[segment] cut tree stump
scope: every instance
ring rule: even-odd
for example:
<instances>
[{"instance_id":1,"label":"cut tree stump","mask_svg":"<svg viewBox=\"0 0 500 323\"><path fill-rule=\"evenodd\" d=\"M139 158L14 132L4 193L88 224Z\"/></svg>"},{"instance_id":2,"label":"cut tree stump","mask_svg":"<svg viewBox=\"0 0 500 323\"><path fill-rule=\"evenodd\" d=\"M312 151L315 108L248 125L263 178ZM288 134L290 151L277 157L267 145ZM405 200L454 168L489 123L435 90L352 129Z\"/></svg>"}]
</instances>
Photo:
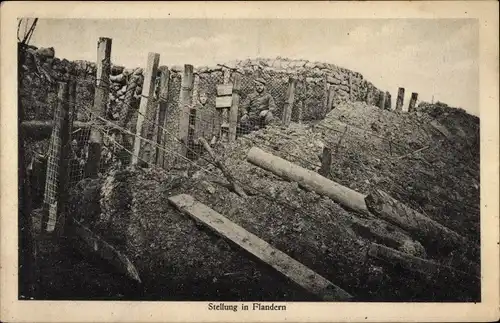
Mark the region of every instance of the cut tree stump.
<instances>
[{"instance_id":1,"label":"cut tree stump","mask_svg":"<svg viewBox=\"0 0 500 323\"><path fill-rule=\"evenodd\" d=\"M455 250L457 247L466 249L471 247L466 239L454 231L427 217L403 204L381 190L375 189L365 199L367 206L370 212L386 221L395 225L405 230L409 233L416 239L429 246L444 248L447 250Z\"/></svg>"},{"instance_id":2,"label":"cut tree stump","mask_svg":"<svg viewBox=\"0 0 500 323\"><path fill-rule=\"evenodd\" d=\"M369 214L365 201L365 195L362 194L326 178L313 171L301 167L286 160L266 152L256 147L252 147L247 155L247 161L253 164L269 171L280 177L296 182L300 185L307 187L319 194L327 197L351 210L364 214Z\"/></svg>"},{"instance_id":3,"label":"cut tree stump","mask_svg":"<svg viewBox=\"0 0 500 323\"><path fill-rule=\"evenodd\" d=\"M180 212L188 215L224 238L229 239L231 242L257 258L277 271L301 287L325 301L347 301L353 298L351 295L315 272L281 251L273 247L263 240L244 229L202 203L196 201L191 195L181 194L169 198L169 201L178 208Z\"/></svg>"}]
</instances>

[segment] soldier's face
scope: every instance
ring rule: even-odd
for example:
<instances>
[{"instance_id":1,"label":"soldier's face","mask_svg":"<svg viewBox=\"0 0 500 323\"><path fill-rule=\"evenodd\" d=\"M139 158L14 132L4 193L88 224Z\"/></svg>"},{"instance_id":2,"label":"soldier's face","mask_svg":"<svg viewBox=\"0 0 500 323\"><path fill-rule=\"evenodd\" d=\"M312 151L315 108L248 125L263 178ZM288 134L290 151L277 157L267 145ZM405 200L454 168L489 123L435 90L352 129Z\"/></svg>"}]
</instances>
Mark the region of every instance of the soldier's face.
<instances>
[{"instance_id":1,"label":"soldier's face","mask_svg":"<svg viewBox=\"0 0 500 323\"><path fill-rule=\"evenodd\" d=\"M257 92L260 93L262 93L263 92L265 87L264 85L260 83L256 83L255 87Z\"/></svg>"},{"instance_id":2,"label":"soldier's face","mask_svg":"<svg viewBox=\"0 0 500 323\"><path fill-rule=\"evenodd\" d=\"M206 104L207 100L207 95L205 94L200 94L199 99L199 100L202 105Z\"/></svg>"}]
</instances>

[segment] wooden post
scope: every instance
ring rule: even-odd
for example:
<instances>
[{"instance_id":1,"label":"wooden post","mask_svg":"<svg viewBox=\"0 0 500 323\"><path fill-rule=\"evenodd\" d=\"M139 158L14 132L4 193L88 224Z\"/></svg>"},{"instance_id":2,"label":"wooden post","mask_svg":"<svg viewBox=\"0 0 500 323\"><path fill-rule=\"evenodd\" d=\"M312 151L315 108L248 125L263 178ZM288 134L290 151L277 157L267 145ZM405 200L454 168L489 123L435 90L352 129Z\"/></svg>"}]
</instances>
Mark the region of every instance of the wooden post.
<instances>
[{"instance_id":1,"label":"wooden post","mask_svg":"<svg viewBox=\"0 0 500 323\"><path fill-rule=\"evenodd\" d=\"M58 100L57 105L54 110L54 125L52 131L50 146L48 156L46 180L43 209L42 226L42 231L50 233L54 231L61 206L60 193L61 186L60 175L66 171L62 166L64 166L63 161L64 157L63 153L65 149L63 146L68 144L69 108L69 99L68 84L63 82L58 82Z\"/></svg>"},{"instance_id":2,"label":"wooden post","mask_svg":"<svg viewBox=\"0 0 500 323\"><path fill-rule=\"evenodd\" d=\"M136 133L132 159L132 164L137 164L139 160L147 162L155 161L154 155L155 147L152 147L151 142L142 142L141 137L148 139L152 139L152 135L154 131L155 115L155 101L153 97L155 88L155 84L160 55L156 53L149 53L148 58L147 65L144 76L144 81L142 89L142 93L137 121ZM147 121L145 127L143 124L145 118Z\"/></svg>"},{"instance_id":3,"label":"wooden post","mask_svg":"<svg viewBox=\"0 0 500 323\"><path fill-rule=\"evenodd\" d=\"M386 98L385 109L391 111L392 109L392 98L390 93L388 92L386 92Z\"/></svg>"},{"instance_id":4,"label":"wooden post","mask_svg":"<svg viewBox=\"0 0 500 323\"><path fill-rule=\"evenodd\" d=\"M164 147L166 141L167 135L163 129L167 122L166 118L167 114L168 98L168 92L169 86L170 72L167 67L160 70L159 99L158 124L159 124L158 131L157 140L158 146L156 149L156 157L157 155L156 164L161 167L164 167L164 161L165 155L164 151L160 150L158 147Z\"/></svg>"},{"instance_id":5,"label":"wooden post","mask_svg":"<svg viewBox=\"0 0 500 323\"><path fill-rule=\"evenodd\" d=\"M327 109L327 113L331 111L333 108L333 104L335 96L335 92L334 87L330 85L329 87L328 94L328 100Z\"/></svg>"},{"instance_id":6,"label":"wooden post","mask_svg":"<svg viewBox=\"0 0 500 323\"><path fill-rule=\"evenodd\" d=\"M300 100L297 105L297 115L298 123L300 124L302 123L303 115L303 102L304 101Z\"/></svg>"},{"instance_id":7,"label":"wooden post","mask_svg":"<svg viewBox=\"0 0 500 323\"><path fill-rule=\"evenodd\" d=\"M23 100L19 97L17 106L18 116L17 120L19 129L18 152L18 222L17 230L19 245L19 274L18 278L20 283L18 293L28 299L36 296L36 280L34 268L36 268L36 258L34 234L32 218L32 201L29 178L27 172L25 144L24 132L22 132L20 126L25 120L25 110L23 106ZM22 65L25 59L25 48L22 47L22 43L18 43L18 91L22 89L23 80Z\"/></svg>"},{"instance_id":8,"label":"wooden post","mask_svg":"<svg viewBox=\"0 0 500 323\"><path fill-rule=\"evenodd\" d=\"M109 78L111 67L111 60L110 62L112 40L109 38L104 38L100 37L98 42L97 51L97 60L96 83L94 102L92 113L99 117L105 118L106 109L110 88L109 90L110 83ZM92 127L89 142L89 150L88 161L86 167L86 175L91 178L97 178L100 163L102 140L102 134L98 127ZM103 123L98 119L94 121L99 125Z\"/></svg>"},{"instance_id":9,"label":"wooden post","mask_svg":"<svg viewBox=\"0 0 500 323\"><path fill-rule=\"evenodd\" d=\"M294 102L295 90L297 82L297 79L291 76L289 78L289 83L287 92L287 96L282 115L282 122L284 126L289 126L289 125L291 121L292 111Z\"/></svg>"},{"instance_id":10,"label":"wooden post","mask_svg":"<svg viewBox=\"0 0 500 323\"><path fill-rule=\"evenodd\" d=\"M192 94L194 79L193 66L189 64L185 64L182 79L180 96L179 100L180 108L179 133L179 137L182 142L180 147L181 151L180 153L184 156L188 155L187 154L188 136L189 124L190 108L192 101Z\"/></svg>"},{"instance_id":11,"label":"wooden post","mask_svg":"<svg viewBox=\"0 0 500 323\"><path fill-rule=\"evenodd\" d=\"M379 100L379 104L378 105L380 109L385 109L386 101L386 96L384 92L380 92Z\"/></svg>"},{"instance_id":12,"label":"wooden post","mask_svg":"<svg viewBox=\"0 0 500 323\"><path fill-rule=\"evenodd\" d=\"M396 103L396 107L395 110L398 111L402 111L402 109L404 102L404 97L405 89L401 87L398 90L398 94Z\"/></svg>"},{"instance_id":13,"label":"wooden post","mask_svg":"<svg viewBox=\"0 0 500 323\"><path fill-rule=\"evenodd\" d=\"M327 178L330 178L330 173L332 157L331 149L328 147L324 147L323 149L321 163L321 167L319 171L319 174Z\"/></svg>"},{"instance_id":14,"label":"wooden post","mask_svg":"<svg viewBox=\"0 0 500 323\"><path fill-rule=\"evenodd\" d=\"M323 92L323 118L325 117L328 111L329 90L329 84L327 79L328 77L326 73L325 72L323 79L324 87Z\"/></svg>"},{"instance_id":15,"label":"wooden post","mask_svg":"<svg viewBox=\"0 0 500 323\"><path fill-rule=\"evenodd\" d=\"M353 97L352 84L352 76L350 73L348 77L349 94L349 101L353 101Z\"/></svg>"},{"instance_id":16,"label":"wooden post","mask_svg":"<svg viewBox=\"0 0 500 323\"><path fill-rule=\"evenodd\" d=\"M240 100L241 78L241 74L238 72L234 72L233 75L232 103L229 113L229 141L231 142L236 139L236 133L238 117L239 104Z\"/></svg>"},{"instance_id":17,"label":"wooden post","mask_svg":"<svg viewBox=\"0 0 500 323\"><path fill-rule=\"evenodd\" d=\"M64 117L60 122L61 126L60 135L61 133L61 153L58 182L59 182L58 191L59 189L58 198L58 220L62 225L59 227L61 231L58 233L60 234L64 233L66 223L64 216L60 211L67 201L70 177L70 167L69 167L71 148L71 135L73 127L73 122L76 112L76 81L72 79L69 83L68 94L68 104L66 113L63 113Z\"/></svg>"},{"instance_id":18,"label":"wooden post","mask_svg":"<svg viewBox=\"0 0 500 323\"><path fill-rule=\"evenodd\" d=\"M413 112L415 109L416 104L418 97L418 93L412 92L410 101L409 105L408 112Z\"/></svg>"}]
</instances>

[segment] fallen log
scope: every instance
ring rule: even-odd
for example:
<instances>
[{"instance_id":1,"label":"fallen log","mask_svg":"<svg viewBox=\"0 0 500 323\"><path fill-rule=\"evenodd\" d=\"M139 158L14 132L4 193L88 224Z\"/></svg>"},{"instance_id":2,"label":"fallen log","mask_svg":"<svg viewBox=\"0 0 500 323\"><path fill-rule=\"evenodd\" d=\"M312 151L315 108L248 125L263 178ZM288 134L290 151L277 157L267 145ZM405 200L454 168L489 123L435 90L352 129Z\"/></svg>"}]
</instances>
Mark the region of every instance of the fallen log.
<instances>
[{"instance_id":1,"label":"fallen log","mask_svg":"<svg viewBox=\"0 0 500 323\"><path fill-rule=\"evenodd\" d=\"M281 251L275 248L263 240L239 226L207 206L195 200L192 196L185 194L181 194L169 198L170 202L183 213L188 215L224 238L229 240L236 245L257 258L265 264L272 267L278 272L306 290L323 300L328 301L344 301L352 299L351 295L315 272Z\"/></svg>"},{"instance_id":2,"label":"fallen log","mask_svg":"<svg viewBox=\"0 0 500 323\"><path fill-rule=\"evenodd\" d=\"M247 161L253 164L269 171L276 175L298 183L311 189L319 194L327 197L351 210L364 214L369 214L365 201L365 195L362 194L328 179L314 172L301 167L286 160L266 152L256 147L252 147L247 155Z\"/></svg>"},{"instance_id":3,"label":"fallen log","mask_svg":"<svg viewBox=\"0 0 500 323\"><path fill-rule=\"evenodd\" d=\"M428 246L437 247L447 250L452 250L458 248L466 248L470 247L468 241L463 237L454 231L427 217L403 204L381 190L375 189L365 199L368 208L370 212L384 220L397 226L405 230L415 238Z\"/></svg>"},{"instance_id":4,"label":"fallen log","mask_svg":"<svg viewBox=\"0 0 500 323\"><path fill-rule=\"evenodd\" d=\"M450 283L453 280L459 282L463 280L479 282L480 278L472 274L460 271L448 266L442 265L436 262L416 257L376 243L372 243L368 250L368 256L382 261L388 264L399 266L407 270L421 274L426 279L430 281L442 280L444 276Z\"/></svg>"},{"instance_id":5,"label":"fallen log","mask_svg":"<svg viewBox=\"0 0 500 323\"><path fill-rule=\"evenodd\" d=\"M33 120L29 121L23 121L20 125L20 131L22 136L24 136L41 140L48 138L51 136L53 125L54 124L53 120ZM91 123L87 122L75 121L73 123L73 129L86 128L90 128Z\"/></svg>"},{"instance_id":6,"label":"fallen log","mask_svg":"<svg viewBox=\"0 0 500 323\"><path fill-rule=\"evenodd\" d=\"M239 185L234 177L225 166L220 159L215 156L215 154L206 140L202 137L201 137L196 140L200 143L201 143L210 156L214 161L215 165L221 170L223 174L232 186L233 191L242 197L246 197L247 196L245 192L241 186Z\"/></svg>"}]
</instances>

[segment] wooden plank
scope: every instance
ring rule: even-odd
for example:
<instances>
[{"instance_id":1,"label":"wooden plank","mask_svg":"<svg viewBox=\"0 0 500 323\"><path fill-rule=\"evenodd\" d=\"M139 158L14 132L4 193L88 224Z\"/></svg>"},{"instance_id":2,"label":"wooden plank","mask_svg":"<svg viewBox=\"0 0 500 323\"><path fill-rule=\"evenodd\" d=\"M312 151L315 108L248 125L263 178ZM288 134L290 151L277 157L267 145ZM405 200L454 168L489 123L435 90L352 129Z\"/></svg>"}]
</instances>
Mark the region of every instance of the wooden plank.
<instances>
[{"instance_id":1,"label":"wooden plank","mask_svg":"<svg viewBox=\"0 0 500 323\"><path fill-rule=\"evenodd\" d=\"M141 279L137 270L133 263L124 255L84 225L75 219L72 219L71 224L69 228L72 232L71 236L75 242L75 246L83 255L94 254L104 260L115 268L118 272L139 283L141 283Z\"/></svg>"},{"instance_id":2,"label":"wooden plank","mask_svg":"<svg viewBox=\"0 0 500 323\"><path fill-rule=\"evenodd\" d=\"M159 147L164 147L165 143L166 145L167 133L163 129L167 123L166 117L167 119L168 95L169 82L170 76L170 71L166 68L160 70L159 99L158 123L159 123L157 138L158 147L156 149L156 166L164 167L165 152L159 149Z\"/></svg>"},{"instance_id":3,"label":"wooden plank","mask_svg":"<svg viewBox=\"0 0 500 323\"><path fill-rule=\"evenodd\" d=\"M151 142L143 142L140 137L151 139L155 127L150 123L155 122L155 112L154 97L155 83L160 55L156 53L149 53L148 56L147 65L144 76L144 81L142 89L142 93L137 120L136 133L134 144L132 160L132 164L137 164L139 160L149 162L151 161L150 157L154 157L153 151L155 147L152 147ZM144 125L144 119L147 119L146 125Z\"/></svg>"},{"instance_id":4,"label":"wooden plank","mask_svg":"<svg viewBox=\"0 0 500 323\"><path fill-rule=\"evenodd\" d=\"M169 201L179 209L179 211L190 216L196 221L201 223L219 235L227 239L247 252L256 257L261 261L270 266L278 272L306 290L317 296L322 300L337 301L344 301L349 300L353 297L341 288L333 284L329 281L312 270L243 228L239 226L202 203L195 201L192 196L185 194L170 197Z\"/></svg>"},{"instance_id":5,"label":"wooden plank","mask_svg":"<svg viewBox=\"0 0 500 323\"><path fill-rule=\"evenodd\" d=\"M69 95L68 84L64 82L58 82L58 97L57 104L54 110L54 125L52 132L48 156L45 190L43 207L42 230L50 233L54 231L61 206L60 204L60 183L59 181L63 156L63 140L66 139L68 134L62 135L68 131L69 116L68 112L69 106Z\"/></svg>"},{"instance_id":6,"label":"wooden plank","mask_svg":"<svg viewBox=\"0 0 500 323\"><path fill-rule=\"evenodd\" d=\"M179 100L179 106L180 104L179 113L180 113L179 120L179 131L178 135L181 140L183 144L180 147L180 152L183 156L187 155L189 122L189 119L192 101L192 94L194 82L193 65L185 64L181 82L181 90Z\"/></svg>"},{"instance_id":7,"label":"wooden plank","mask_svg":"<svg viewBox=\"0 0 500 323\"><path fill-rule=\"evenodd\" d=\"M221 97L217 97L216 100L216 108L220 109L227 108L231 108L232 104L232 96L223 96Z\"/></svg>"},{"instance_id":8,"label":"wooden plank","mask_svg":"<svg viewBox=\"0 0 500 323\"><path fill-rule=\"evenodd\" d=\"M112 40L109 38L100 37L98 42L97 53L97 59L96 84L94 102L92 113L99 117L105 118L106 107L108 100L110 83L109 78L111 67L111 50ZM85 172L88 178L97 178L100 164L102 140L102 134L99 129L99 127L92 127L89 140L89 154ZM101 123L98 118L98 123Z\"/></svg>"},{"instance_id":9,"label":"wooden plank","mask_svg":"<svg viewBox=\"0 0 500 323\"><path fill-rule=\"evenodd\" d=\"M233 72L233 83L232 102L230 107L229 116L229 142L236 140L236 133L238 114L239 108L240 96L239 92L241 88L241 74L237 72Z\"/></svg>"},{"instance_id":10,"label":"wooden plank","mask_svg":"<svg viewBox=\"0 0 500 323\"><path fill-rule=\"evenodd\" d=\"M231 83L227 83L229 84L218 84L217 87L217 96L228 96L232 95L233 91L233 84Z\"/></svg>"},{"instance_id":11,"label":"wooden plank","mask_svg":"<svg viewBox=\"0 0 500 323\"><path fill-rule=\"evenodd\" d=\"M284 126L289 126L289 125L291 121L292 111L294 102L296 83L297 85L297 79L289 76L289 80L287 92L287 96L282 116L282 122Z\"/></svg>"}]
</instances>

